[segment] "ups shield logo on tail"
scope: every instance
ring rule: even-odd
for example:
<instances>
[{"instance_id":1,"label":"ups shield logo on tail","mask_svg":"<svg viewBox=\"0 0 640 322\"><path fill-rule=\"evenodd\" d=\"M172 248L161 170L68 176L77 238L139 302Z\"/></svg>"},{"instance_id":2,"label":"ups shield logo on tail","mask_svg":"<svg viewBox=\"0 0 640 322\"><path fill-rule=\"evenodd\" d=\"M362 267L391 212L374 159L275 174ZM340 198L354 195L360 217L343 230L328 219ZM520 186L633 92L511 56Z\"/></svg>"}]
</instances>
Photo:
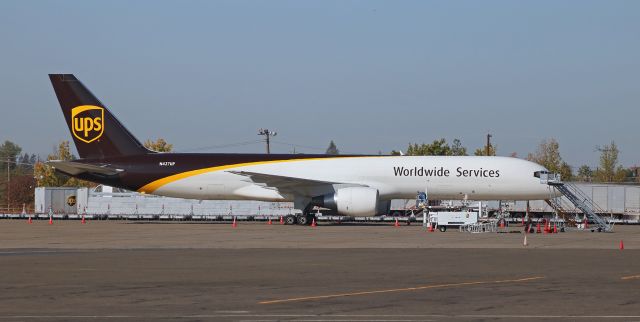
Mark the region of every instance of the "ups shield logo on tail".
<instances>
[{"instance_id":1,"label":"ups shield logo on tail","mask_svg":"<svg viewBox=\"0 0 640 322\"><path fill-rule=\"evenodd\" d=\"M82 142L90 143L100 138L104 131L104 109L101 107L90 105L75 106L71 111L71 126L73 135Z\"/></svg>"}]
</instances>

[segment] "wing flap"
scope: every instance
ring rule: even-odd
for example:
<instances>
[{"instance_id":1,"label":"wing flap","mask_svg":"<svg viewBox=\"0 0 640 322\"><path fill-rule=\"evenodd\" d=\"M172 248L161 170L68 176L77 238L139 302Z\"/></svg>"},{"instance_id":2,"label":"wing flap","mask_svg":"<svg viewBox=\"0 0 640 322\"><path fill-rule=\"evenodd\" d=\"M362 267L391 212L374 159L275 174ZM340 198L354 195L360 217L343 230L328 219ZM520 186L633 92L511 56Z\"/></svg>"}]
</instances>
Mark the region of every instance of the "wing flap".
<instances>
[{"instance_id":1,"label":"wing flap","mask_svg":"<svg viewBox=\"0 0 640 322\"><path fill-rule=\"evenodd\" d=\"M231 173L244 176L251 180L253 183L267 189L275 189L282 193L289 193L311 197L320 195L334 191L336 186L347 187L359 186L366 187L366 185L356 184L352 184L340 182L316 180L293 177L244 171L227 171Z\"/></svg>"}]
</instances>

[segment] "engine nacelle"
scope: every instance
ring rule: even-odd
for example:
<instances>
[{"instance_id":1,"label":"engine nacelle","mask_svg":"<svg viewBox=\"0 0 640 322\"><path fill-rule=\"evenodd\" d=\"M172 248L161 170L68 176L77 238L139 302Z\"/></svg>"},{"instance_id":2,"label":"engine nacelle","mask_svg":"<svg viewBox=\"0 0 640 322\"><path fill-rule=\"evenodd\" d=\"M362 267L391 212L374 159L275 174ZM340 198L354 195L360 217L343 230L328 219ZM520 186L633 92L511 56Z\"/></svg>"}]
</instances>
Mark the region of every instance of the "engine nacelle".
<instances>
[{"instance_id":1,"label":"engine nacelle","mask_svg":"<svg viewBox=\"0 0 640 322\"><path fill-rule=\"evenodd\" d=\"M323 207L336 210L339 214L353 216L372 216L376 214L379 194L377 189L365 187L348 187L339 189L335 193L313 198L314 204Z\"/></svg>"}]
</instances>

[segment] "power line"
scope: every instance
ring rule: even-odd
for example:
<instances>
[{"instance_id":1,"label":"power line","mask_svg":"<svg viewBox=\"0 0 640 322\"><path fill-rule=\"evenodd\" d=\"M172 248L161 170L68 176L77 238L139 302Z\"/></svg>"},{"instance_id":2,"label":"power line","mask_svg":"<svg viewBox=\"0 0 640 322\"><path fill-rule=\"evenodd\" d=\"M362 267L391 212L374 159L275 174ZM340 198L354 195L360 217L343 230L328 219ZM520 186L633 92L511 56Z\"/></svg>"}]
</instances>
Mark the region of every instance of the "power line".
<instances>
[{"instance_id":1,"label":"power line","mask_svg":"<svg viewBox=\"0 0 640 322\"><path fill-rule=\"evenodd\" d=\"M249 141L233 143L218 145L206 146L180 150L180 151L177 152L192 152L205 150L214 149L226 148L233 147L242 146L260 143L264 141L262 140L252 140L254 141Z\"/></svg>"},{"instance_id":2,"label":"power line","mask_svg":"<svg viewBox=\"0 0 640 322\"><path fill-rule=\"evenodd\" d=\"M274 141L272 140L271 142L278 144L290 146L295 147L310 149L314 150L325 151L328 149L326 148L314 146L309 146L291 143L287 142L279 141ZM341 149L340 151L341 153L352 154L360 154L358 153L347 151L345 151Z\"/></svg>"}]
</instances>

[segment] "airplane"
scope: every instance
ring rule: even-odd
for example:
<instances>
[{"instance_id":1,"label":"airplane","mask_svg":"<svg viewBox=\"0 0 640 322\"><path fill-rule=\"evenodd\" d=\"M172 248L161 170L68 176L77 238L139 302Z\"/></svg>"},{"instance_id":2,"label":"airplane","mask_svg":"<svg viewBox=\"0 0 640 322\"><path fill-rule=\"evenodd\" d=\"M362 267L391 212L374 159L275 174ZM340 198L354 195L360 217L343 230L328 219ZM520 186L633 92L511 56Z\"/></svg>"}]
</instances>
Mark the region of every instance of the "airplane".
<instances>
[{"instance_id":1,"label":"airplane","mask_svg":"<svg viewBox=\"0 0 640 322\"><path fill-rule=\"evenodd\" d=\"M280 202L293 202L295 209L302 212L285 217L287 224L309 225L315 217L311 210L315 206L331 209L341 215L354 216L375 216L379 203L393 199L414 199L417 191L427 192L430 200L466 199L471 200L541 200L556 197L558 193L540 180L541 175L550 173L542 165L512 157L482 156L426 156L283 154L179 153L160 153L146 149L90 91L72 74L49 74L51 81L80 158L69 161L48 161L57 171L77 178L146 194L203 200L254 200Z\"/></svg>"}]
</instances>

